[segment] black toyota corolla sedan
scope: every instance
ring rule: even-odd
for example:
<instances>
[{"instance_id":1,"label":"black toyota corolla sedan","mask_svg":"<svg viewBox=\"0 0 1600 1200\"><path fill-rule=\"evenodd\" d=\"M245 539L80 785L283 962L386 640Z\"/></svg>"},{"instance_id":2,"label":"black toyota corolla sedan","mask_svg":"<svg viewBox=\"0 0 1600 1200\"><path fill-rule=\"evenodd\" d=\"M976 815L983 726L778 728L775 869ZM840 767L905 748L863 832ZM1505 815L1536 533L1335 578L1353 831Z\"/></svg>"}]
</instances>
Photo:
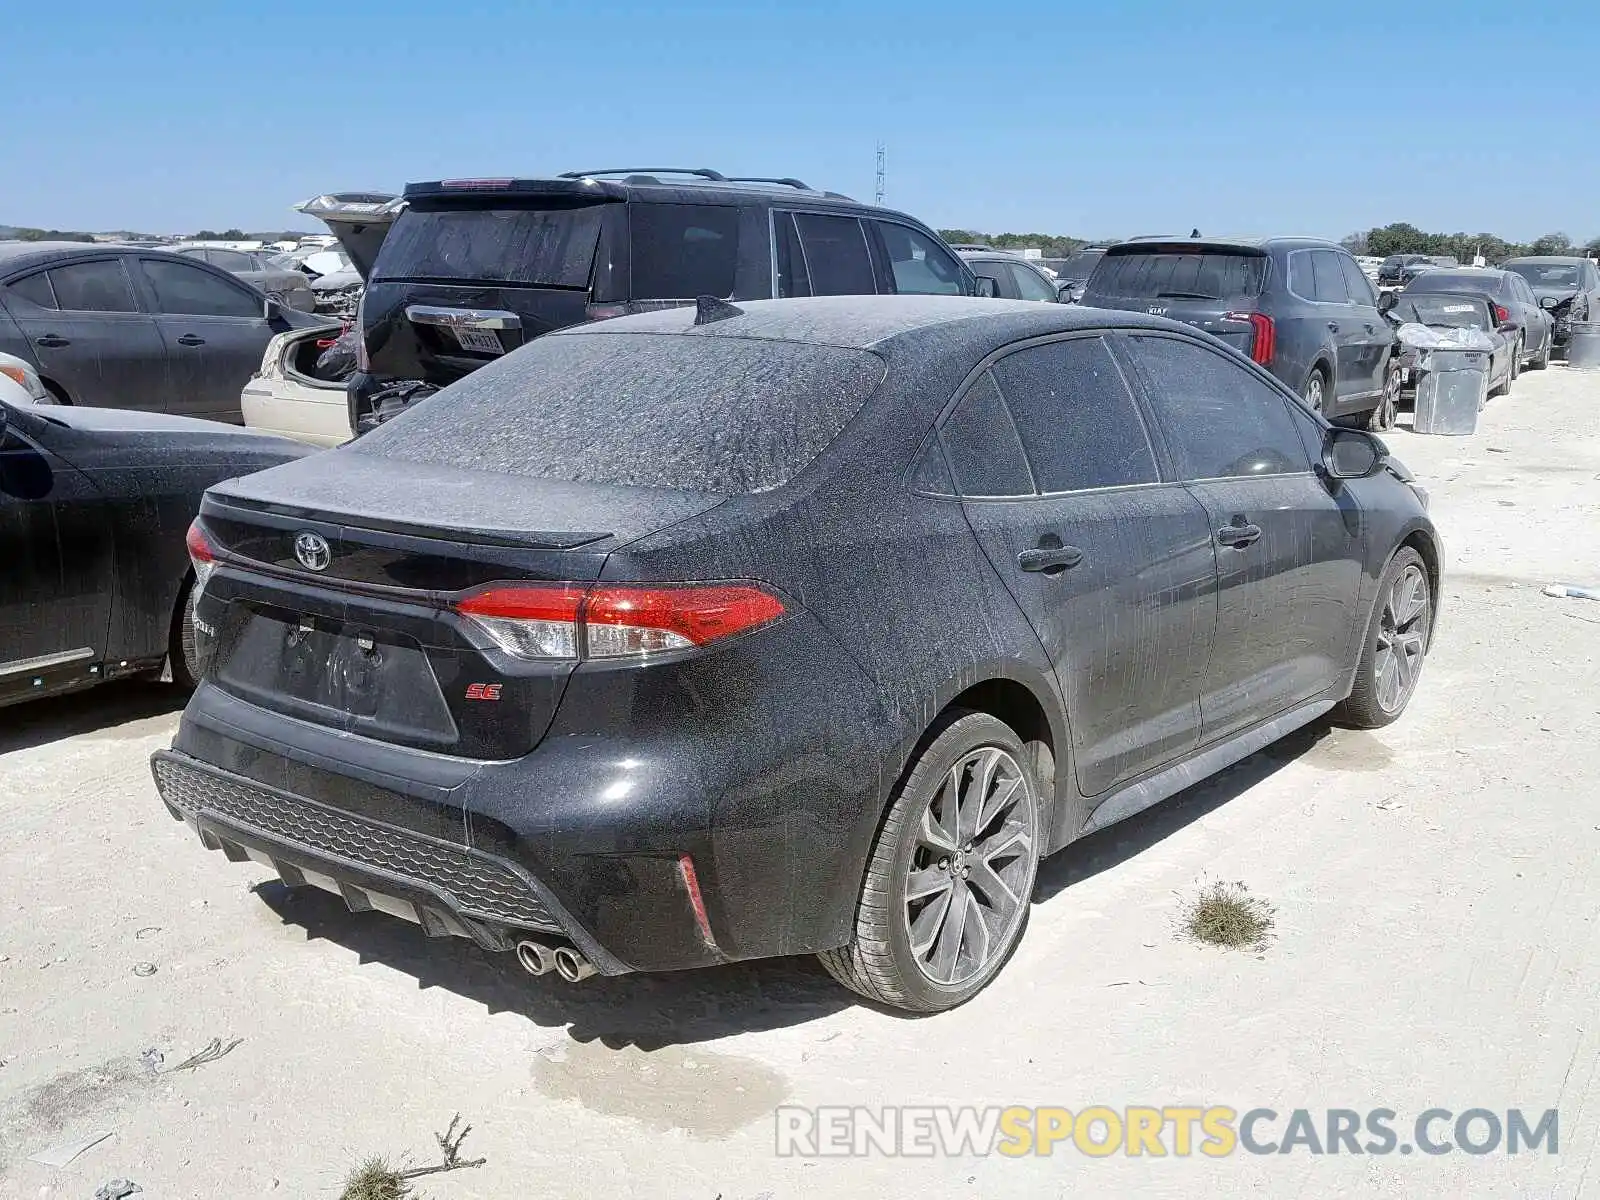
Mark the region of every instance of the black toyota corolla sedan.
<instances>
[{"instance_id":1,"label":"black toyota corolla sedan","mask_svg":"<svg viewBox=\"0 0 1600 1200\"><path fill-rule=\"evenodd\" d=\"M194 530L204 679L154 772L165 803L212 847L269 864L283 877L519 957L528 970L574 979L813 951L844 985L885 1004L929 1012L962 1003L995 977L1022 934L1039 859L1216 771L1331 710L1361 727L1394 721L1412 696L1432 632L1441 552L1420 491L1372 434L1329 426L1249 360L1186 326L1141 314L968 298L840 297L684 308L553 333L460 381L347 447L211 489Z\"/></svg>"}]
</instances>

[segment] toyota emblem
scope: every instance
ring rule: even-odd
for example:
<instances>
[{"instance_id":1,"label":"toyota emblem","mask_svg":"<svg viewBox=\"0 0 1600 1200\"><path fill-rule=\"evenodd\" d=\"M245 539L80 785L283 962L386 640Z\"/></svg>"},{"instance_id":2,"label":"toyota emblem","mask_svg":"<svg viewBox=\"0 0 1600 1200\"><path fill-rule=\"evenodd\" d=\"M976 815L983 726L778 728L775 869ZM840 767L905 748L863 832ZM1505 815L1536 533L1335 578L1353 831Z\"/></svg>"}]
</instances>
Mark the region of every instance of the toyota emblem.
<instances>
[{"instance_id":1,"label":"toyota emblem","mask_svg":"<svg viewBox=\"0 0 1600 1200\"><path fill-rule=\"evenodd\" d=\"M326 539L314 532L304 531L297 534L294 541L294 551L296 559L307 570L318 572L325 570L331 562L331 549Z\"/></svg>"}]
</instances>

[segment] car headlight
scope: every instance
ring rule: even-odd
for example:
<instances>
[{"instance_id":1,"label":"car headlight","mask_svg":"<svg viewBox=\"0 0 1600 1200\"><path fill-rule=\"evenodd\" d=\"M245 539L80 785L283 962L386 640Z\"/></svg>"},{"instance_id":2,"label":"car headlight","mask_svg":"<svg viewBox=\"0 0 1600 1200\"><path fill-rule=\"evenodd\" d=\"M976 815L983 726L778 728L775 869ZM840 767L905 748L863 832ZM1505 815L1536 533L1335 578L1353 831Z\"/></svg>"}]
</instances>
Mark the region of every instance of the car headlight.
<instances>
[{"instance_id":1,"label":"car headlight","mask_svg":"<svg viewBox=\"0 0 1600 1200\"><path fill-rule=\"evenodd\" d=\"M6 361L0 362L0 373L11 379L23 388L23 389L35 403L54 403L54 398L31 365L22 360L6 356Z\"/></svg>"}]
</instances>

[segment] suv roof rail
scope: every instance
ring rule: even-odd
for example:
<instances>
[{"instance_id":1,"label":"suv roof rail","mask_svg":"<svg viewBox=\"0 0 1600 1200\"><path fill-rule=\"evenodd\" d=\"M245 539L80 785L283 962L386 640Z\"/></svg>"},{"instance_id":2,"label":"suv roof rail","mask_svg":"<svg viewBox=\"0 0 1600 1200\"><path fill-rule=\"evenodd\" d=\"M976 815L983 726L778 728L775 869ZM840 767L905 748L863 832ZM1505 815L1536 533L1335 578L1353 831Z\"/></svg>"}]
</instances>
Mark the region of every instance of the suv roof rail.
<instances>
[{"instance_id":1,"label":"suv roof rail","mask_svg":"<svg viewBox=\"0 0 1600 1200\"><path fill-rule=\"evenodd\" d=\"M814 190L802 181L793 177L729 177L728 182L762 183L788 186L796 189L809 191Z\"/></svg>"},{"instance_id":2,"label":"suv roof rail","mask_svg":"<svg viewBox=\"0 0 1600 1200\"><path fill-rule=\"evenodd\" d=\"M558 178L569 179L577 179L601 176L620 175L651 175L662 174L694 176L716 182L726 181L727 177L714 170L707 168L644 167L640 168L622 168L565 172Z\"/></svg>"}]
</instances>

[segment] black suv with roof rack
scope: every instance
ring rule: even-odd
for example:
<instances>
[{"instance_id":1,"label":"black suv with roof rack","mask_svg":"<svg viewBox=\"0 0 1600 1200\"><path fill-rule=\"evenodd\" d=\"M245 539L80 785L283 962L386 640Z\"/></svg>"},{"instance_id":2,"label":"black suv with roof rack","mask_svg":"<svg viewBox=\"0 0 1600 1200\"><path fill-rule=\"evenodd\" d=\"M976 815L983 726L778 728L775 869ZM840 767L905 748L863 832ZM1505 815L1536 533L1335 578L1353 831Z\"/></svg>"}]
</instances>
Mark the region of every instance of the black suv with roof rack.
<instances>
[{"instance_id":1,"label":"black suv with roof rack","mask_svg":"<svg viewBox=\"0 0 1600 1200\"><path fill-rule=\"evenodd\" d=\"M931 229L910 217L788 178L729 177L708 169L630 168L569 172L555 178L461 179L409 184L399 199L363 195L359 204L303 208L327 221L367 279L361 312L363 367L349 382L352 426L357 433L428 391L447 384L544 333L590 321L695 302L700 295L732 300L798 296L900 293L972 295L980 291L973 273Z\"/></svg>"}]
</instances>

